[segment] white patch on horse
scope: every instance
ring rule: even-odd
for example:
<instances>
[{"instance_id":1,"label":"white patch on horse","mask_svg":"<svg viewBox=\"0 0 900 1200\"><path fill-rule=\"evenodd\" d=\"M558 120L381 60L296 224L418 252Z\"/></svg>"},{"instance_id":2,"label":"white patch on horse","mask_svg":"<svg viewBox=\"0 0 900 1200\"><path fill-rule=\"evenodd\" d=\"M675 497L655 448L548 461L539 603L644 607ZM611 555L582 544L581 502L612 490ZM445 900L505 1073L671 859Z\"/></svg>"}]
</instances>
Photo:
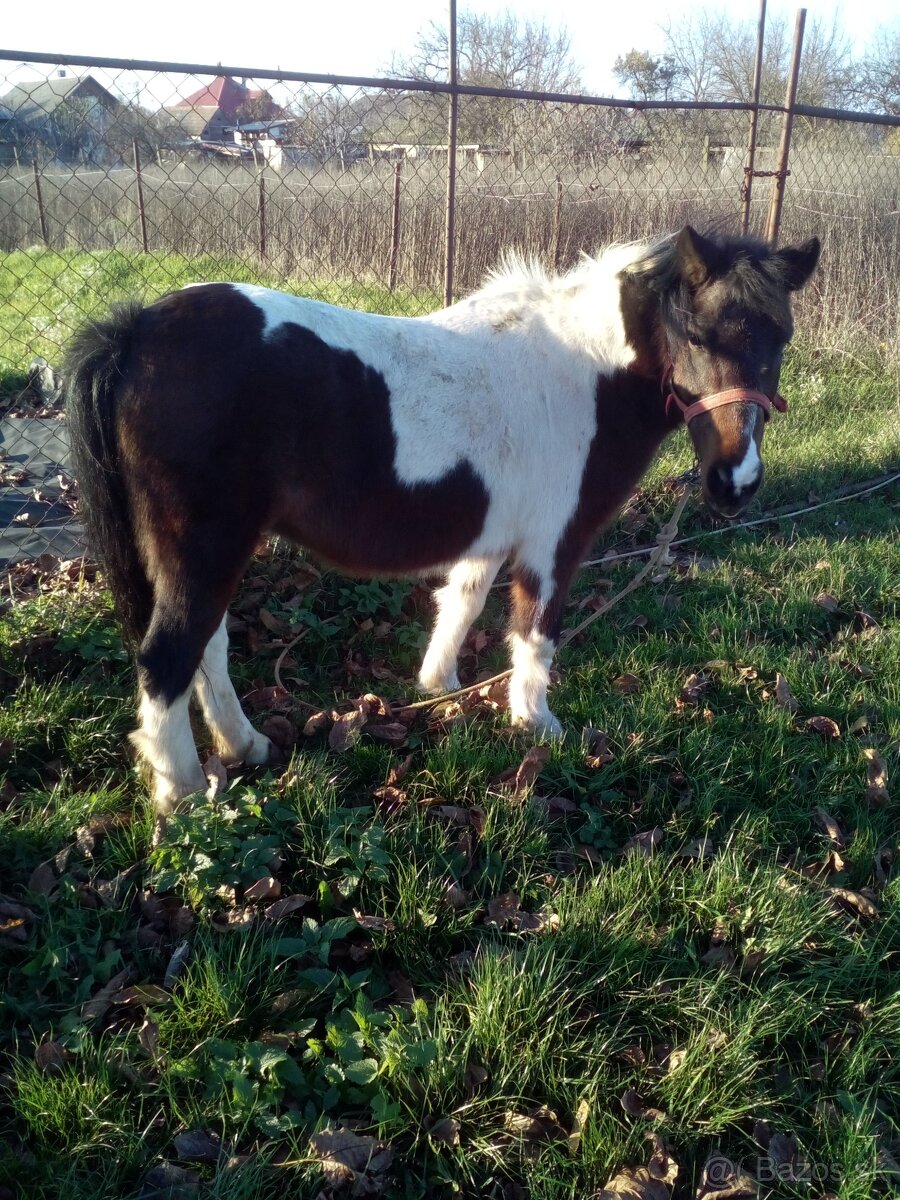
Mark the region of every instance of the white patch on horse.
<instances>
[{"instance_id":1,"label":"white patch on horse","mask_svg":"<svg viewBox=\"0 0 900 1200\"><path fill-rule=\"evenodd\" d=\"M419 685L424 691L437 694L458 689L457 659L461 645L470 626L482 611L488 591L502 562L501 557L490 559L464 559L450 570L446 585L435 592L437 615L434 627L419 675Z\"/></svg>"},{"instance_id":2,"label":"white patch on horse","mask_svg":"<svg viewBox=\"0 0 900 1200\"><path fill-rule=\"evenodd\" d=\"M732 468L732 484L736 494L756 484L760 477L762 469L762 463L754 433L756 420L761 419L760 411L756 405L745 405L749 412L748 422L749 428L744 432L747 439L747 447L743 460Z\"/></svg>"},{"instance_id":3,"label":"white patch on horse","mask_svg":"<svg viewBox=\"0 0 900 1200\"><path fill-rule=\"evenodd\" d=\"M561 736L563 731L560 723L548 707L546 695L549 684L549 674L555 649L554 642L533 630L526 638L517 633L511 634L510 641L513 672L509 684L510 717L513 725L537 733L555 737Z\"/></svg>"},{"instance_id":4,"label":"white patch on horse","mask_svg":"<svg viewBox=\"0 0 900 1200\"><path fill-rule=\"evenodd\" d=\"M440 480L467 460L488 491L490 503L480 536L466 549L466 559L503 558L522 544L546 549L540 572L552 571L553 553L561 531L575 512L588 452L596 430L596 384L598 374L612 374L633 362L634 350L628 345L620 308L620 272L646 252L646 246L615 247L560 278L550 278L539 268L514 261L470 297L426 317L412 318L362 314L248 284L231 285L263 312L266 337L287 321L305 328L336 349L351 351L383 377L389 391L391 420L396 442L394 468L399 481L412 485ZM548 471L548 462L565 468Z\"/></svg>"},{"instance_id":5,"label":"white patch on horse","mask_svg":"<svg viewBox=\"0 0 900 1200\"><path fill-rule=\"evenodd\" d=\"M268 761L272 745L268 738L256 731L244 713L228 673L228 637L224 618L207 645L194 682L196 695L219 753L227 761L242 761L249 764L264 764Z\"/></svg>"},{"instance_id":6,"label":"white patch on horse","mask_svg":"<svg viewBox=\"0 0 900 1200\"><path fill-rule=\"evenodd\" d=\"M142 690L139 705L140 728L130 735L130 740L152 768L154 775L154 798L159 815L166 815L172 812L180 799L192 793L205 791L207 784L192 736L189 717L190 689L167 705L161 698L153 699Z\"/></svg>"}]
</instances>

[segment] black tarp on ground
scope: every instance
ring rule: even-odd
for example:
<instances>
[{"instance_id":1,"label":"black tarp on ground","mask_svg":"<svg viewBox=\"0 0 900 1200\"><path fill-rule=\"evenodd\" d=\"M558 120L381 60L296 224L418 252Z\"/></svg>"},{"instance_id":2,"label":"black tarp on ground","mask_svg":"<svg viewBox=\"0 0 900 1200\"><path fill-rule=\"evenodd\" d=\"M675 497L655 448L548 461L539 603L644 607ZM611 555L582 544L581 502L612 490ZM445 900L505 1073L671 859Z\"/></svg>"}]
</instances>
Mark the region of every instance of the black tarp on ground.
<instances>
[{"instance_id":1,"label":"black tarp on ground","mask_svg":"<svg viewBox=\"0 0 900 1200\"><path fill-rule=\"evenodd\" d=\"M20 484L0 487L0 566L50 553L62 558L71 558L83 553L82 533L63 497L63 490L57 478L61 472L70 473L68 438L65 422L57 417L40 418L7 416L0 420L0 466L6 474L19 469L27 470L28 476ZM35 491L41 492L42 500L34 499Z\"/></svg>"}]
</instances>

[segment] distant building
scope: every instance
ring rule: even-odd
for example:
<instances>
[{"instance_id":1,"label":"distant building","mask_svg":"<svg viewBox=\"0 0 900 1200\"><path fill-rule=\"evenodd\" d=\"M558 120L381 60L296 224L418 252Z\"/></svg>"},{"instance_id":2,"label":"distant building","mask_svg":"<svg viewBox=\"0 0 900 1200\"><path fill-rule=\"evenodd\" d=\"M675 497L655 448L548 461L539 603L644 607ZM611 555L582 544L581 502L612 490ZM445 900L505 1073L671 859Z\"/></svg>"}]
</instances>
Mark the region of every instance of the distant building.
<instances>
[{"instance_id":1,"label":"distant building","mask_svg":"<svg viewBox=\"0 0 900 1200\"><path fill-rule=\"evenodd\" d=\"M91 76L75 76L61 70L58 75L50 79L19 84L0 98L0 114L4 111L10 115L7 120L0 119L0 139L4 125L13 132L19 144L42 144L58 158L68 161L86 160L97 162L104 161L107 156L103 143L107 131L122 108L121 103Z\"/></svg>"},{"instance_id":2,"label":"distant building","mask_svg":"<svg viewBox=\"0 0 900 1200\"><path fill-rule=\"evenodd\" d=\"M184 99L165 107L164 111L168 117L178 125L188 140L212 143L220 143L232 140L228 132L238 124L238 110L249 101L268 99L268 93L261 90L253 90L229 76L217 76L214 80Z\"/></svg>"}]
</instances>

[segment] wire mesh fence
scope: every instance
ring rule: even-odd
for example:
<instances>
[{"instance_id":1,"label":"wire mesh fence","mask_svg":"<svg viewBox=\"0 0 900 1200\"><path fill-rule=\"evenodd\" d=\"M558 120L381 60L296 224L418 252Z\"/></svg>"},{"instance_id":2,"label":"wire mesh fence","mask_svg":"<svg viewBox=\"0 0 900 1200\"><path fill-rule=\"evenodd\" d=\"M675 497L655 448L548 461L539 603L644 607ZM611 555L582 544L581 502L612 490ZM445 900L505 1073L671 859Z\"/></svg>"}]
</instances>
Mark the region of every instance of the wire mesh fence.
<instances>
[{"instance_id":1,"label":"wire mesh fence","mask_svg":"<svg viewBox=\"0 0 900 1200\"><path fill-rule=\"evenodd\" d=\"M0 51L0 560L76 552L76 488L66 472L67 451L56 370L73 329L118 298L138 293L148 300L192 281L250 280L359 308L416 316L442 304L446 292L448 164L455 160L453 279L457 295L473 288L507 248L515 250L562 271L602 244L662 234L683 225L736 227L742 209L749 105L637 105L583 98L459 93L457 142L448 146L448 87L399 81L345 81L267 72L220 72L162 64L154 70L86 58L73 65L18 61ZM807 110L796 117L781 236L787 241L816 232L827 242L822 272L805 305L838 296L830 311L836 322L852 310L869 337L885 341L897 337L900 188L900 118L861 120ZM761 110L750 206L750 229L762 233L770 200L781 113Z\"/></svg>"}]
</instances>

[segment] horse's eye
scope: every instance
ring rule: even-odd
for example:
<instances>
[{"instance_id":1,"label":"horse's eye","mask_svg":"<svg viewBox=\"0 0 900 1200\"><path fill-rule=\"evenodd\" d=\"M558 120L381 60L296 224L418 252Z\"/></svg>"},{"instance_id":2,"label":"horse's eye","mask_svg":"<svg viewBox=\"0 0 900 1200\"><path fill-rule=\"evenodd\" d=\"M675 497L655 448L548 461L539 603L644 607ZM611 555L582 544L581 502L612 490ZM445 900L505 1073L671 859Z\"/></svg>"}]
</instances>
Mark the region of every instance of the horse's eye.
<instances>
[{"instance_id":1,"label":"horse's eye","mask_svg":"<svg viewBox=\"0 0 900 1200\"><path fill-rule=\"evenodd\" d=\"M692 334L688 335L688 341L691 346L695 348L702 348L703 343L699 336Z\"/></svg>"}]
</instances>

